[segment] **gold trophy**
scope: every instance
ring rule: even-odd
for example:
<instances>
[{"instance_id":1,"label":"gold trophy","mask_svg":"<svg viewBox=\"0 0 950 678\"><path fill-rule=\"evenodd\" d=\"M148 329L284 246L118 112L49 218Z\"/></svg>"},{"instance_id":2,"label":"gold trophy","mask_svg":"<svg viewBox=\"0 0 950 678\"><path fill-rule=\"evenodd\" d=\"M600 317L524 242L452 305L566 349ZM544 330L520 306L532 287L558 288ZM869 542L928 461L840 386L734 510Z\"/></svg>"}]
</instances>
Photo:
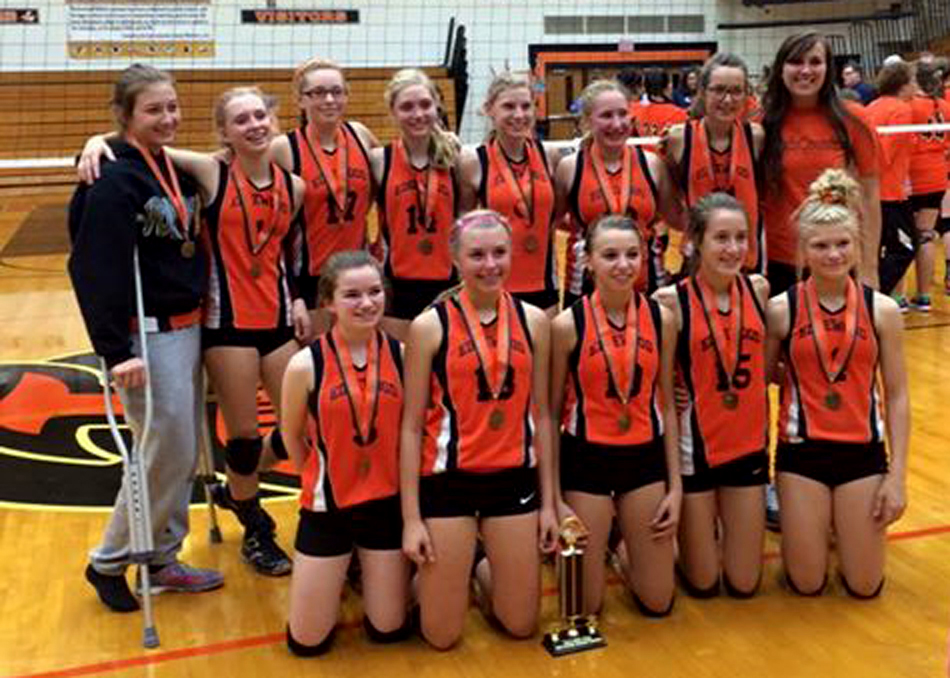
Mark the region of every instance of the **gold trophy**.
<instances>
[{"instance_id":1,"label":"gold trophy","mask_svg":"<svg viewBox=\"0 0 950 678\"><path fill-rule=\"evenodd\" d=\"M584 543L588 533L582 522L575 516L570 516L564 520L560 528L559 541L559 590L561 622L555 629L545 635L543 645L553 657L557 657L573 653L605 646L606 642L597 627L596 616L583 614L584 605L583 568Z\"/></svg>"}]
</instances>

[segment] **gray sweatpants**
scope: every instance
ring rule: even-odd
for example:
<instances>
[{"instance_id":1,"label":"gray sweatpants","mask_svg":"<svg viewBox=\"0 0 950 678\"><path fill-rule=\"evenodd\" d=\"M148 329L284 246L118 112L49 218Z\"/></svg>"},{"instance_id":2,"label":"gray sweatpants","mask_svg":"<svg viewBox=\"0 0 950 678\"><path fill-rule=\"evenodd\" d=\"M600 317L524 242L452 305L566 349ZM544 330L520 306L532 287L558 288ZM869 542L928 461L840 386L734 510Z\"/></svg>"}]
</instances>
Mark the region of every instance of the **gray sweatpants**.
<instances>
[{"instance_id":1,"label":"gray sweatpants","mask_svg":"<svg viewBox=\"0 0 950 678\"><path fill-rule=\"evenodd\" d=\"M196 325L185 329L148 334L149 374L153 400L152 426L142 453L147 472L155 554L150 564L163 565L174 562L188 532L188 510L197 463L201 397L200 327ZM124 480L101 543L89 554L93 567L102 574L112 575L121 574L130 563L130 541L126 487ZM145 416L145 388L118 389L127 421L137 442L140 438ZM138 337L133 338L133 351L140 356Z\"/></svg>"}]
</instances>

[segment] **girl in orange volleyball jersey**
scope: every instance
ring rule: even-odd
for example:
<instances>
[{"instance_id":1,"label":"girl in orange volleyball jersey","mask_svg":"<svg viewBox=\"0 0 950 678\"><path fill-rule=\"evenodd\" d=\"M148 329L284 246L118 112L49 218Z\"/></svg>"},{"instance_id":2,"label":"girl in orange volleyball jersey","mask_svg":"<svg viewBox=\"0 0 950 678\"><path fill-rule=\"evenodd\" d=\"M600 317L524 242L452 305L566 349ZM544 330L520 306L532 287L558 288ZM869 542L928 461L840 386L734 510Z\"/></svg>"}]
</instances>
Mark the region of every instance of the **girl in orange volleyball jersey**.
<instances>
[{"instance_id":1,"label":"girl in orange volleyball jersey","mask_svg":"<svg viewBox=\"0 0 950 678\"><path fill-rule=\"evenodd\" d=\"M688 207L692 207L705 196L715 191L727 192L737 198L748 216L747 257L743 267L745 271L764 272L764 234L758 200L755 165L764 141L764 132L760 125L746 121L744 114L749 88L747 65L739 56L719 52L705 63L699 75L699 88L694 106L696 118L671 127L661 146L661 155L667 163L672 177Z\"/></svg>"},{"instance_id":2,"label":"girl in orange volleyball jersey","mask_svg":"<svg viewBox=\"0 0 950 678\"><path fill-rule=\"evenodd\" d=\"M585 282L583 240L589 226L602 216L613 214L630 216L638 226L646 246L644 253L646 265L642 267L637 287L653 291L665 277L662 259L664 246L653 230L661 214L666 222L674 227L679 226L681 219L666 168L655 154L627 145L631 132L628 95L625 89L615 81L597 80L587 86L581 94L583 124L588 131L577 154L563 159L557 167L555 178L558 215L570 210L572 229L568 243L565 306L591 290L590 281Z\"/></svg>"},{"instance_id":3,"label":"girl in orange volleyball jersey","mask_svg":"<svg viewBox=\"0 0 950 678\"><path fill-rule=\"evenodd\" d=\"M673 312L679 335L677 350L677 379L687 395L679 415L680 432L679 443L684 495L679 535L679 566L685 589L699 598L718 594L721 579L730 596L745 598L755 594L761 575L765 520L765 485L768 479L767 435L768 429L765 306L768 299L768 284L762 276L740 273L748 250L748 226L744 206L730 195L718 192L705 196L691 209L688 235L694 250L691 275L675 286L660 289L655 296Z\"/></svg>"},{"instance_id":4,"label":"girl in orange volleyball jersey","mask_svg":"<svg viewBox=\"0 0 950 678\"><path fill-rule=\"evenodd\" d=\"M367 243L367 215L374 202L374 187L368 152L379 144L372 132L363 124L345 119L350 87L340 66L328 60L312 59L300 65L294 72L292 87L301 113L301 126L275 138L271 145L274 161L304 179L306 187L302 210L303 234L298 264L301 293L311 311L315 333L319 334L329 328L330 316L316 308L316 293L320 271L329 256L338 251L364 248Z\"/></svg>"},{"instance_id":5,"label":"girl in orange volleyball jersey","mask_svg":"<svg viewBox=\"0 0 950 678\"><path fill-rule=\"evenodd\" d=\"M554 445L560 489L568 505L589 531L583 575L584 612L597 613L602 605L605 582L604 559L613 517L616 513L626 551L626 579L637 605L647 616L665 616L672 609L674 590L674 540L682 493L677 450L677 429L672 387L675 328L671 312L634 290L644 252L643 240L635 223L628 216L612 215L598 219L587 233L585 242L595 290L556 317L552 325L551 416L564 423L559 446Z\"/></svg>"},{"instance_id":6,"label":"girl in orange volleyball jersey","mask_svg":"<svg viewBox=\"0 0 950 678\"><path fill-rule=\"evenodd\" d=\"M432 81L419 69L405 69L396 73L387 86L385 94L386 103L399 129L400 137L384 148L373 149L371 160L379 191L380 236L385 255L386 272L392 287L392 302L385 325L396 338L404 339L410 322L455 281L448 241L458 202L457 171L458 141L439 124L440 97Z\"/></svg>"},{"instance_id":7,"label":"girl in orange volleyball jersey","mask_svg":"<svg viewBox=\"0 0 950 678\"><path fill-rule=\"evenodd\" d=\"M260 380L276 408L280 402L280 383L287 363L300 343L308 340L311 330L309 314L292 277L293 222L304 199L304 182L270 161L270 147L274 134L273 103L257 88L231 88L218 99L213 113L217 130L232 159L227 162L213 155L169 148L165 150L176 166L196 178L204 205L204 237L211 259L210 283L203 310L202 347L206 366L227 428L226 456L227 484L215 488L215 501L234 512L245 529L241 549L242 557L261 574L277 576L288 574L292 563L274 539L275 523L258 502L259 473L287 454L278 427L263 439L258 431L257 386ZM84 157L98 159L108 148L101 137L92 138L84 151Z\"/></svg>"},{"instance_id":8,"label":"girl in orange volleyball jersey","mask_svg":"<svg viewBox=\"0 0 950 678\"><path fill-rule=\"evenodd\" d=\"M763 99L763 127L766 133L762 156L761 196L766 238L767 274L773 293L782 292L794 283L796 278L797 224L792 216L807 194L809 186L824 168L846 168L857 177L862 186L862 200L859 211L863 246L862 279L876 286L880 233L880 214L878 180L879 168L877 140L873 130L865 120L863 111L859 105L840 102L828 67L835 62L829 41L816 31L790 35L777 51Z\"/></svg>"},{"instance_id":9,"label":"girl in orange volleyball jersey","mask_svg":"<svg viewBox=\"0 0 950 678\"><path fill-rule=\"evenodd\" d=\"M915 133L915 145L910 160L911 203L920 240L916 258L917 293L910 301L910 307L927 313L931 308L930 291L934 269L934 241L937 237L935 227L940 214L943 198L948 186L948 168L947 155L950 150L950 131ZM918 62L916 69L916 79L920 91L910 102L914 124L942 124L950 121L950 105L942 98L944 74L949 70L943 61L936 60L931 62Z\"/></svg>"},{"instance_id":10,"label":"girl in orange volleyball jersey","mask_svg":"<svg viewBox=\"0 0 950 678\"><path fill-rule=\"evenodd\" d=\"M513 297L504 290L511 266L512 241L510 227L499 214L485 210L468 213L455 222L450 239L451 253L463 283L412 322L406 350L406 395L401 434L401 490L405 553L419 565L419 597L422 636L436 648L447 649L460 638L469 600L468 588L477 533L481 535L488 560L477 567L484 600L498 623L515 637L529 637L536 629L540 596L539 545L548 552L554 547L557 524L549 444L551 432L548 405L549 320L542 311Z\"/></svg>"},{"instance_id":11,"label":"girl in orange volleyball jersey","mask_svg":"<svg viewBox=\"0 0 950 678\"><path fill-rule=\"evenodd\" d=\"M290 456L301 473L301 505L291 586L287 645L297 656L314 656L329 651L339 614L341 594L354 547L361 563L364 629L375 642L391 642L408 637L409 563L401 553L402 531L398 493L398 443L403 394L401 345L378 328L385 308L385 287L380 264L365 251L350 251L333 254L320 272L319 301L334 319L333 328L292 358L284 378L281 424Z\"/></svg>"},{"instance_id":12,"label":"girl in orange volleyball jersey","mask_svg":"<svg viewBox=\"0 0 950 678\"><path fill-rule=\"evenodd\" d=\"M833 530L842 582L849 594L862 599L876 596L883 586L886 527L902 515L906 501L906 469L909 428L909 405L902 345L902 321L896 302L855 280L860 254L858 184L841 170L827 170L813 185L798 213L802 263L812 275L769 302L767 314L770 364L781 350L786 369L782 386L775 467L781 505L782 555L789 587L803 595L820 595L827 579L829 530Z\"/></svg>"},{"instance_id":13,"label":"girl in orange volleyball jersey","mask_svg":"<svg viewBox=\"0 0 950 678\"><path fill-rule=\"evenodd\" d=\"M913 261L917 236L911 204L908 198L909 168L914 145L914 136L909 134L883 134L879 136L881 151L880 155L881 239L882 250L879 264L880 288L883 293L890 294L901 280L908 267ZM876 86L879 96L866 107L869 121L874 127L911 124L913 115L909 102L915 91L913 67L909 63L899 60L882 68L878 75Z\"/></svg>"},{"instance_id":14,"label":"girl in orange volleyball jersey","mask_svg":"<svg viewBox=\"0 0 950 678\"><path fill-rule=\"evenodd\" d=\"M530 79L504 71L494 77L481 110L492 120L492 132L487 142L474 149L464 148L460 160L461 206L463 211L481 206L501 213L511 226L514 251L519 265L512 270L508 283L508 291L524 301L553 313L559 300L554 233L555 198L553 172L562 157L571 153L573 149L556 150L534 139L535 115Z\"/></svg>"}]
</instances>

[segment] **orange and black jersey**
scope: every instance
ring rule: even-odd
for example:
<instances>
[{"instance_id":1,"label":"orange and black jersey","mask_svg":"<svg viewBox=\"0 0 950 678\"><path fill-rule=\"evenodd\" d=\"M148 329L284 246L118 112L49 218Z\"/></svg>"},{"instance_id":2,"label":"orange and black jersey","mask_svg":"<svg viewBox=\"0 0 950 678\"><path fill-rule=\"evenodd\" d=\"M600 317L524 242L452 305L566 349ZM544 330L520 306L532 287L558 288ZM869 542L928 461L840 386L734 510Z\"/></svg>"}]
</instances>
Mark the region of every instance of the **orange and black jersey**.
<instances>
[{"instance_id":1,"label":"orange and black jersey","mask_svg":"<svg viewBox=\"0 0 950 678\"><path fill-rule=\"evenodd\" d=\"M358 136L348 122L341 126L345 146L325 153L335 167L339 154L344 153L346 162L346 190L345 203L341 208L331 194L330 185L324 177L316 158L317 149L311 145L316 141L308 138L305 126L287 133L293 161L293 172L302 178L306 186L301 216L304 226L301 271L311 276L318 276L326 260L337 251L363 249L366 243L367 215L373 204L372 174L368 155Z\"/></svg>"},{"instance_id":2,"label":"orange and black jersey","mask_svg":"<svg viewBox=\"0 0 950 678\"><path fill-rule=\"evenodd\" d=\"M504 157L501 162L508 162L514 180L521 188L513 188L504 168L492 162L489 145L481 145L476 149L481 167L481 181L478 190L480 204L505 216L512 228L512 244L517 263L512 269L507 285L510 291L517 293L552 291L558 288L554 242L551 236L555 199L554 186L544 149L537 141L531 141L525 145L525 158L518 163ZM526 199L531 205L530 214L524 213ZM498 155L505 154L500 145L495 145Z\"/></svg>"},{"instance_id":3,"label":"orange and black jersey","mask_svg":"<svg viewBox=\"0 0 950 678\"><path fill-rule=\"evenodd\" d=\"M681 467L684 475L694 475L744 456L762 451L767 447L768 407L765 350L767 336L764 312L749 278L741 274L734 284L738 284L738 299L741 306L742 326L737 364L730 379L717 357L715 340L707 323L699 284L695 277L686 278L676 285L682 322L677 344L677 382L685 387L689 395L687 407L679 414ZM725 360L735 359L736 326L738 318L737 307L725 313L716 308L708 309L712 320L717 317L724 326L725 350L730 357ZM730 392L736 395L738 404L732 408L727 406L723 396Z\"/></svg>"},{"instance_id":4,"label":"orange and black jersey","mask_svg":"<svg viewBox=\"0 0 950 678\"><path fill-rule=\"evenodd\" d=\"M579 294L584 271L578 263L579 254L586 231L600 218L611 213L611 204L622 194L623 168L606 173L607 184L604 188L614 194L609 203L604 196L592 162L591 147L581 147L576 158L576 169L568 196L568 203L572 219L572 228L568 243L565 276L569 290ZM648 248L644 255L649 263L642 271L638 288L653 289L662 271L662 253L655 242L654 224L657 219L658 191L649 168L645 153L638 147L633 150L632 171L630 177L630 199L624 213L635 221Z\"/></svg>"},{"instance_id":5,"label":"orange and black jersey","mask_svg":"<svg viewBox=\"0 0 950 678\"><path fill-rule=\"evenodd\" d=\"M450 280L453 272L448 242L451 228L458 208L457 203L459 192L454 168L439 168L432 166L417 168L411 165L399 142L385 146L384 152L384 169L379 193L380 211L380 230L387 247L386 274L392 278L422 280Z\"/></svg>"},{"instance_id":6,"label":"orange and black jersey","mask_svg":"<svg viewBox=\"0 0 950 678\"><path fill-rule=\"evenodd\" d=\"M625 327L616 327L609 321L602 341L617 347L624 347L624 353L634 365L629 403L624 407L614 381L610 376L596 331L591 296L584 297L571 306L577 341L568 358L568 375L562 420L564 431L582 441L607 446L637 446L653 441L663 435L661 400L659 396L660 350L662 343L661 317L659 305L653 300L635 293L631 303L637 303L637 348L626 349ZM630 420L621 424L620 419L626 413Z\"/></svg>"},{"instance_id":7,"label":"orange and black jersey","mask_svg":"<svg viewBox=\"0 0 950 678\"><path fill-rule=\"evenodd\" d=\"M435 305L442 331L442 340L432 362L429 404L426 411L422 443L422 476L457 470L480 473L536 465L534 407L532 396L533 372L533 345L522 301L505 294L498 303L512 303L514 312L510 314L510 363L497 401L493 400L489 384L480 366L474 343L469 336L459 300L454 296ZM496 347L497 319L483 328L489 347ZM503 413L503 423L493 429L490 423L490 415L496 411Z\"/></svg>"},{"instance_id":8,"label":"orange and black jersey","mask_svg":"<svg viewBox=\"0 0 950 678\"><path fill-rule=\"evenodd\" d=\"M327 332L310 346L314 372L314 388L309 397L309 408L314 424L313 448L303 469L301 503L304 508L313 511L330 511L396 495L399 487L398 453L403 396L401 352L398 341L378 331L373 339L379 346L379 389L374 424L368 442L362 445L358 432L358 425L348 398L344 378L336 358L333 333ZM357 372L361 383L367 378L365 367Z\"/></svg>"},{"instance_id":9,"label":"orange and black jersey","mask_svg":"<svg viewBox=\"0 0 950 678\"><path fill-rule=\"evenodd\" d=\"M258 188L247 182L242 199L239 193L231 165L219 161L219 184L213 200L203 211L204 237L209 247L211 263L209 287L204 306L204 326L214 329L265 330L291 326L291 290L288 277L288 263L291 257L292 241L291 223L294 212L292 177L289 172L272 164L273 180L269 186ZM261 213L269 216L267 220L260 218Z\"/></svg>"},{"instance_id":10,"label":"orange and black jersey","mask_svg":"<svg viewBox=\"0 0 950 678\"><path fill-rule=\"evenodd\" d=\"M780 440L794 443L810 440L862 443L883 441L884 427L876 378L879 358L879 348L873 317L874 290L861 284L856 295L858 307L855 344L844 372L832 387L823 371L814 343L812 326L804 304L803 290L805 282L788 289L788 306L791 331L782 344L787 366L785 380L781 388L779 430ZM814 321L823 323L832 354L846 349L845 315L847 307L831 312L819 306L819 317ZM831 390L838 393L839 400L836 409L830 409L826 401Z\"/></svg>"},{"instance_id":11,"label":"orange and black jersey","mask_svg":"<svg viewBox=\"0 0 950 678\"><path fill-rule=\"evenodd\" d=\"M753 133L751 123L735 123L730 148L721 152L709 147L703 120L691 120L684 125L683 150L682 159L676 179L686 199L687 206L692 207L703 197L714 192L725 192L736 198L744 207L749 223L749 249L745 264L745 270L758 271L763 267L760 255L764 247L764 228L759 210L755 168Z\"/></svg>"}]
</instances>

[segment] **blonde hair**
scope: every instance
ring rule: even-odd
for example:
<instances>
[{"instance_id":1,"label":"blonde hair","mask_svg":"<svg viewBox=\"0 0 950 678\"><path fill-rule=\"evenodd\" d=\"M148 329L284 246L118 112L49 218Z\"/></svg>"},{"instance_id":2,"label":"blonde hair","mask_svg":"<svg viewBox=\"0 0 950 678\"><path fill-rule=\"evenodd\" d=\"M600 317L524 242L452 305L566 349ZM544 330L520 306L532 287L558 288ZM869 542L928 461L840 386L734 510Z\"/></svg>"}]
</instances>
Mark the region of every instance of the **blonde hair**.
<instances>
[{"instance_id":1,"label":"blonde hair","mask_svg":"<svg viewBox=\"0 0 950 678\"><path fill-rule=\"evenodd\" d=\"M476 209L468 212L456 219L452 226L449 236L449 249L454 259L460 252L462 234L466 231L476 228L486 228L502 227L510 239L512 231L510 224L503 215L495 211L487 209Z\"/></svg>"},{"instance_id":2,"label":"blonde hair","mask_svg":"<svg viewBox=\"0 0 950 678\"><path fill-rule=\"evenodd\" d=\"M532 93L532 81L529 75L525 73L517 73L506 70L495 74L488 88L484 102L481 108L482 112L487 115L491 107L502 93L514 89L526 88Z\"/></svg>"},{"instance_id":3,"label":"blonde hair","mask_svg":"<svg viewBox=\"0 0 950 678\"><path fill-rule=\"evenodd\" d=\"M421 86L425 87L434 101L438 110L442 111L442 98L437 88L428 76L421 70L412 68L402 69L395 73L387 85L384 94L384 100L388 108L392 111L397 97L405 89L412 86ZM437 116L431 132L428 152L431 163L437 168L447 169L453 166L458 155L459 149L456 140L444 130Z\"/></svg>"},{"instance_id":4,"label":"blonde hair","mask_svg":"<svg viewBox=\"0 0 950 678\"><path fill-rule=\"evenodd\" d=\"M800 261L804 262L804 250L808 241L830 227L843 227L855 240L856 267L860 256L860 246L861 236L859 226L861 191L859 184L843 169L826 169L809 187L809 194L798 209L794 217L799 227Z\"/></svg>"},{"instance_id":5,"label":"blonde hair","mask_svg":"<svg viewBox=\"0 0 950 678\"><path fill-rule=\"evenodd\" d=\"M218 98L213 109L213 120L220 144L228 146L224 138L224 130L226 123L226 107L232 100L241 96L250 95L259 97L272 120L272 126L276 118L277 98L266 94L258 86L242 86L230 88L222 93ZM273 131L276 132L276 124Z\"/></svg>"},{"instance_id":6,"label":"blonde hair","mask_svg":"<svg viewBox=\"0 0 950 678\"><path fill-rule=\"evenodd\" d=\"M597 97L606 92L610 92L614 91L620 93L629 104L630 95L629 91L619 82L615 80L598 79L592 82L584 88L579 97L581 117L581 126L585 132L582 142L583 145L588 145L592 142L592 138L589 128L589 123Z\"/></svg>"}]
</instances>

